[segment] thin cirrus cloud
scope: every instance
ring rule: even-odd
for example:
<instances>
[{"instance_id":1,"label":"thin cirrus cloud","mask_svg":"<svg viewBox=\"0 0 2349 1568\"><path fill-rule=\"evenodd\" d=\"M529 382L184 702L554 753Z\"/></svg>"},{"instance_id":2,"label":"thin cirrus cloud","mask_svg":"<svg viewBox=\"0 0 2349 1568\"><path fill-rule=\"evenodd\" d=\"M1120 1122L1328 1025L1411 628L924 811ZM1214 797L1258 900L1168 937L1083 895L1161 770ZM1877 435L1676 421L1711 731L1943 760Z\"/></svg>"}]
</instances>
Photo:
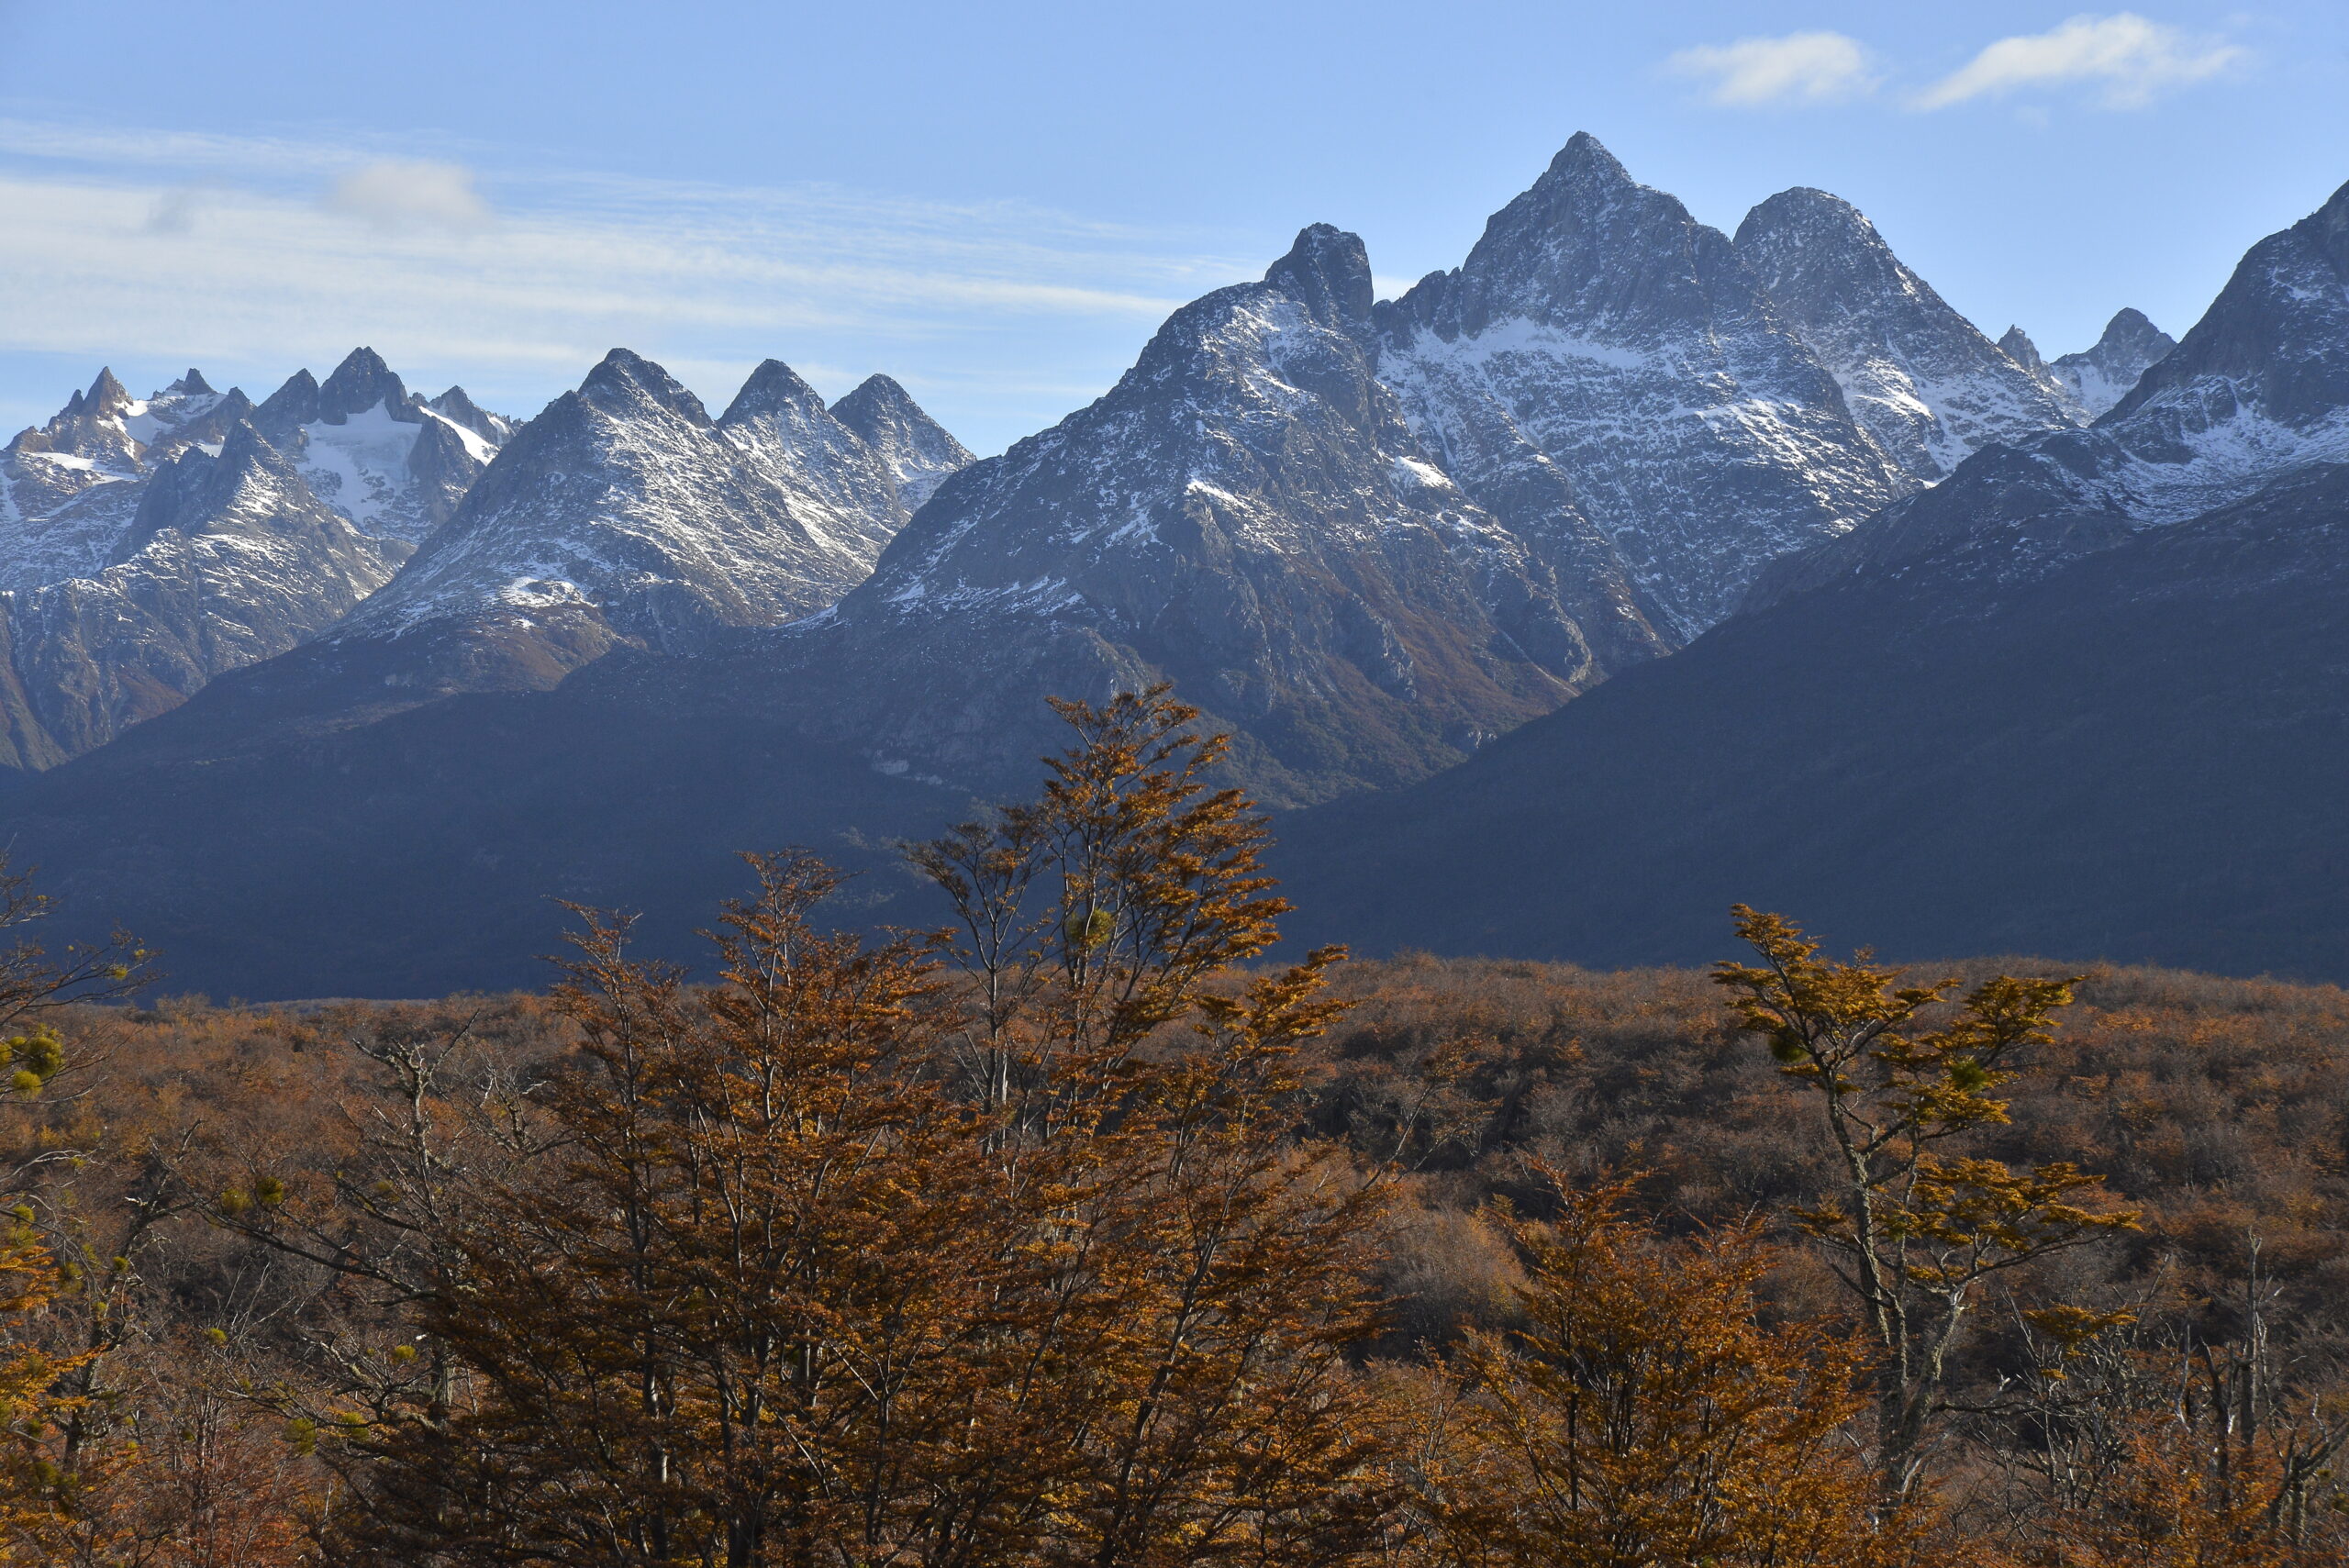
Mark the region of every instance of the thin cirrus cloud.
<instances>
[{"instance_id":1,"label":"thin cirrus cloud","mask_svg":"<svg viewBox=\"0 0 2349 1568\"><path fill-rule=\"evenodd\" d=\"M1851 37L1830 31L1807 31L1772 38L1745 38L1728 44L1692 47L1673 54L1664 64L1671 74L1708 83L1707 99L1722 106L1751 107L1840 102L1872 93L1879 81L1868 51Z\"/></svg>"},{"instance_id":2,"label":"thin cirrus cloud","mask_svg":"<svg viewBox=\"0 0 2349 1568\"><path fill-rule=\"evenodd\" d=\"M2208 80L2243 60L2246 51L2221 39L2197 37L2130 12L2105 17L2078 16L2044 33L2002 38L1985 48L1966 64L1914 97L1912 106L1930 111L2028 88L2085 83L2096 85L2100 106L2115 109L2141 108L2169 90Z\"/></svg>"},{"instance_id":3,"label":"thin cirrus cloud","mask_svg":"<svg viewBox=\"0 0 2349 1568\"><path fill-rule=\"evenodd\" d=\"M10 310L0 314L0 402L61 398L50 388L9 384L11 366L164 352L271 384L298 364L322 369L355 342L372 342L407 372L497 389L519 411L571 384L616 342L682 367L740 367L774 352L811 370L896 373L974 443L990 447L1037 428L1107 385L1130 357L1135 337L1185 299L1255 271L1248 261L1200 247L1204 235L1135 230L1013 204L948 204L875 197L818 185L751 188L555 171L474 172L470 161L374 145L320 145L0 122L0 275L9 278Z\"/></svg>"}]
</instances>

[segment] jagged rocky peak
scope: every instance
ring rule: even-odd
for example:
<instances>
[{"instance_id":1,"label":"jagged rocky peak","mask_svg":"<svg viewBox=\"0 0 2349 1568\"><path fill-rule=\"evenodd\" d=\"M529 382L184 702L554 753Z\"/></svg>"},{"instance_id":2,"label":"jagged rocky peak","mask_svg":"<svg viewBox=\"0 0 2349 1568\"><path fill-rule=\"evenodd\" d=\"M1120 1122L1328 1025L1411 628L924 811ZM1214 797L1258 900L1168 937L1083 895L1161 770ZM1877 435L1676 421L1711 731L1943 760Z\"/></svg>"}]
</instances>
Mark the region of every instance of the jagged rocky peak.
<instances>
[{"instance_id":1,"label":"jagged rocky peak","mask_svg":"<svg viewBox=\"0 0 2349 1568\"><path fill-rule=\"evenodd\" d=\"M319 419L319 384L306 367L297 371L258 406L254 423L262 433L274 439L289 436L295 430Z\"/></svg>"},{"instance_id":2,"label":"jagged rocky peak","mask_svg":"<svg viewBox=\"0 0 2349 1568\"><path fill-rule=\"evenodd\" d=\"M445 522L501 444L498 420L464 403L475 418L456 418L408 392L403 381L372 348L361 347L345 357L322 386L306 369L296 372L252 413L254 427L284 455L319 498L368 534L414 543Z\"/></svg>"},{"instance_id":3,"label":"jagged rocky peak","mask_svg":"<svg viewBox=\"0 0 2349 1568\"><path fill-rule=\"evenodd\" d=\"M1973 450L1992 441L2011 442L2077 423L2072 409L2040 378L1981 333L1893 253L1866 217L1848 203L1824 191L1798 186L1768 198L1747 214L1733 240L1737 255L1752 267L1779 314L1833 375L1852 413L1907 477L1920 484L1939 481Z\"/></svg>"},{"instance_id":4,"label":"jagged rocky peak","mask_svg":"<svg viewBox=\"0 0 2349 1568\"><path fill-rule=\"evenodd\" d=\"M2075 423L2087 424L2094 416L2079 403L2073 387L2043 360L2033 341L2019 325L2010 325L1998 341L1998 347L2032 383L2063 406Z\"/></svg>"},{"instance_id":5,"label":"jagged rocky peak","mask_svg":"<svg viewBox=\"0 0 2349 1568\"><path fill-rule=\"evenodd\" d=\"M1516 317L1550 323L1613 322L1618 337L1675 334L1693 328L1736 299L1723 300L1719 283L1733 267L1726 238L1696 221L1676 198L1639 183L1597 139L1582 131L1570 139L1531 187L1494 216L1463 268L1427 278L1397 303L1399 314L1446 332L1475 336L1494 322Z\"/></svg>"},{"instance_id":6,"label":"jagged rocky peak","mask_svg":"<svg viewBox=\"0 0 2349 1568\"><path fill-rule=\"evenodd\" d=\"M382 409L395 422L421 423L403 382L372 348L360 347L348 355L317 391L318 420L339 426L357 415Z\"/></svg>"},{"instance_id":7,"label":"jagged rocky peak","mask_svg":"<svg viewBox=\"0 0 2349 1568\"><path fill-rule=\"evenodd\" d=\"M658 408L705 430L713 423L699 399L658 364L623 347L609 350L583 381L576 395L580 399L618 417Z\"/></svg>"},{"instance_id":8,"label":"jagged rocky peak","mask_svg":"<svg viewBox=\"0 0 2349 1568\"><path fill-rule=\"evenodd\" d=\"M1358 236L1326 224L1313 224L1301 230L1290 250L1268 268L1264 282L1306 306L1321 323L1361 333L1370 326L1375 293L1365 247Z\"/></svg>"},{"instance_id":9,"label":"jagged rocky peak","mask_svg":"<svg viewBox=\"0 0 2349 1568\"><path fill-rule=\"evenodd\" d=\"M829 414L821 395L787 364L771 357L755 367L718 420L721 425L739 424L763 417L805 418L814 414Z\"/></svg>"},{"instance_id":10,"label":"jagged rocky peak","mask_svg":"<svg viewBox=\"0 0 2349 1568\"><path fill-rule=\"evenodd\" d=\"M134 398L110 369L101 369L88 390L72 392L63 408L44 426L26 430L9 444L11 451L45 451L115 464L133 473L144 468L150 447L171 448L171 439L183 426L212 411L223 400L195 370L144 400Z\"/></svg>"},{"instance_id":11,"label":"jagged rocky peak","mask_svg":"<svg viewBox=\"0 0 2349 1568\"><path fill-rule=\"evenodd\" d=\"M428 400L425 406L482 437L494 445L503 445L519 426L515 419L483 409L470 396L462 385L452 385L437 397Z\"/></svg>"},{"instance_id":12,"label":"jagged rocky peak","mask_svg":"<svg viewBox=\"0 0 2349 1568\"><path fill-rule=\"evenodd\" d=\"M1050 428L947 481L885 552L876 573L829 613L777 635L762 689L789 692L817 733L869 750L878 766L994 788L1017 777L1052 740L1047 695L1102 697L1164 677L1240 740L1236 768L1267 800L1294 802L1419 776L1565 698L1598 673L1591 651L1544 565L1431 463L1375 370L1366 259L1353 236L1315 225L1259 281L1219 290L1175 311L1108 394Z\"/></svg>"},{"instance_id":13,"label":"jagged rocky peak","mask_svg":"<svg viewBox=\"0 0 2349 1568\"><path fill-rule=\"evenodd\" d=\"M2199 439L2252 414L2332 453L2349 438L2349 184L2343 184L2319 211L2251 248L2207 313L2168 355L2151 365L2107 417L2165 414L2184 439Z\"/></svg>"},{"instance_id":14,"label":"jagged rocky peak","mask_svg":"<svg viewBox=\"0 0 2349 1568\"><path fill-rule=\"evenodd\" d=\"M2112 317L2096 344L2087 350L2062 356L2047 368L2051 374L2062 381L2089 417L2101 417L2132 391L2144 372L2174 350L2177 343L2135 308L2123 308Z\"/></svg>"},{"instance_id":15,"label":"jagged rocky peak","mask_svg":"<svg viewBox=\"0 0 2349 1568\"><path fill-rule=\"evenodd\" d=\"M110 371L102 372L87 392L74 391L62 410L44 426L24 431L0 451L0 589L19 590L95 573L117 555L154 469L193 446L219 444L237 421L251 414L251 405L237 388L220 395L194 369L146 400L133 399Z\"/></svg>"},{"instance_id":16,"label":"jagged rocky peak","mask_svg":"<svg viewBox=\"0 0 2349 1568\"><path fill-rule=\"evenodd\" d=\"M832 406L830 413L847 428L856 432L881 458L895 476L900 500L908 512L918 509L948 477L975 461L974 454L920 407L902 385L888 375L873 374Z\"/></svg>"},{"instance_id":17,"label":"jagged rocky peak","mask_svg":"<svg viewBox=\"0 0 2349 1568\"><path fill-rule=\"evenodd\" d=\"M217 455L192 446L161 467L145 489L132 528L116 554L117 560L128 560L167 528L184 534L239 533L261 538L277 530L285 517L323 511L290 464L247 422L239 422L228 432Z\"/></svg>"},{"instance_id":18,"label":"jagged rocky peak","mask_svg":"<svg viewBox=\"0 0 2349 1568\"><path fill-rule=\"evenodd\" d=\"M1932 570L2010 581L2032 580L2085 553L2112 548L2139 529L2188 521L2320 464L2349 462L2349 186L2343 186L2320 211L2251 247L2203 317L2092 426L1976 454L1942 484L1891 507L1847 537L1776 565L1749 602L1758 609L1854 574Z\"/></svg>"},{"instance_id":19,"label":"jagged rocky peak","mask_svg":"<svg viewBox=\"0 0 2349 1568\"><path fill-rule=\"evenodd\" d=\"M1765 562L1850 527L1909 485L1853 416L1832 374L1784 322L1727 236L1697 221L1675 197L1638 183L1592 136L1576 134L1531 188L1494 216L1464 263L1375 308L1382 373L1400 395L1419 438L1470 492L1527 538L1594 527L1650 622L1677 643L1723 617Z\"/></svg>"},{"instance_id":20,"label":"jagged rocky peak","mask_svg":"<svg viewBox=\"0 0 2349 1568\"><path fill-rule=\"evenodd\" d=\"M823 540L869 565L909 516L897 475L882 453L830 412L818 392L786 364L771 358L756 367L718 423L718 429L786 499L800 520Z\"/></svg>"},{"instance_id":21,"label":"jagged rocky peak","mask_svg":"<svg viewBox=\"0 0 2349 1568\"><path fill-rule=\"evenodd\" d=\"M109 367L102 367L87 393L69 402L67 411L68 417L99 418L126 417L134 400Z\"/></svg>"},{"instance_id":22,"label":"jagged rocky peak","mask_svg":"<svg viewBox=\"0 0 2349 1568\"><path fill-rule=\"evenodd\" d=\"M282 653L340 617L392 576L406 547L366 537L317 499L291 464L245 421L230 427L217 454L188 443L142 486L135 517L110 562L86 573L17 591L7 599L7 718L9 765L44 767L106 742L127 727L176 705L217 675Z\"/></svg>"},{"instance_id":23,"label":"jagged rocky peak","mask_svg":"<svg viewBox=\"0 0 2349 1568\"><path fill-rule=\"evenodd\" d=\"M702 403L655 361L616 348L580 384L520 428L398 578L337 632L344 642L388 639L430 625L506 649L462 678L479 684L547 684L624 638L674 653L703 650L723 628L774 625L827 606L869 572L872 555L835 538L802 496L781 485L769 466L711 421ZM873 487L894 502L874 463Z\"/></svg>"}]
</instances>

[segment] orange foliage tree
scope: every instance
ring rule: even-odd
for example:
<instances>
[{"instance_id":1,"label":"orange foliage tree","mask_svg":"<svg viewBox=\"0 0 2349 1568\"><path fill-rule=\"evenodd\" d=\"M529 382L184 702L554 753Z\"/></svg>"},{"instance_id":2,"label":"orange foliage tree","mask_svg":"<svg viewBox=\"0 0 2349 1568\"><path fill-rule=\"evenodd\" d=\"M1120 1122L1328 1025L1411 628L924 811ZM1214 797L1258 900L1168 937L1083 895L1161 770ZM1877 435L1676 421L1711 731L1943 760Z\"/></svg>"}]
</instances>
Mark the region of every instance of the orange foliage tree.
<instances>
[{"instance_id":1,"label":"orange foliage tree","mask_svg":"<svg viewBox=\"0 0 2349 1568\"><path fill-rule=\"evenodd\" d=\"M1689 1563L1821 1568L1898 1562L1912 1545L1906 1523L1875 1517L1873 1475L1845 1429L1866 1407L1859 1349L1805 1322L1765 1327L1753 1292L1774 1255L1750 1225L1670 1243L1625 1211L1633 1181L1620 1178L1577 1191L1555 1171L1537 1165L1559 1205L1553 1219L1530 1221L1499 1206L1489 1216L1520 1255L1527 1280L1514 1289L1519 1326L1505 1331L1476 1329L1426 1377L1397 1376L1410 1420L1404 1440L1424 1556L1449 1568L1502 1568L1558 1563L1619 1568Z\"/></svg>"},{"instance_id":2,"label":"orange foliage tree","mask_svg":"<svg viewBox=\"0 0 2349 1568\"><path fill-rule=\"evenodd\" d=\"M1765 1039L1786 1076L1813 1093L1822 1108L1838 1178L1834 1198L1797 1213L1801 1229L1826 1247L1876 1344L1876 1456L1887 1494L1898 1500L1916 1486L1955 1347L1984 1281L2136 1226L2136 1213L2088 1206L2101 1179L2064 1162L2019 1172L1994 1159L1940 1157L1945 1141L2009 1118L1997 1091L2014 1078L2013 1061L2052 1039L2054 1015L2072 1001L2072 982L1998 976L1971 989L1942 1028L1918 1029L1920 1016L1956 990L1956 980L1905 986L1899 971L1875 964L1865 951L1849 963L1819 958L1820 945L1781 917L1736 906L1737 931L1760 955L1760 964L1720 963L1714 971L1742 1029ZM2040 1309L2076 1333L2097 1326L2060 1305Z\"/></svg>"},{"instance_id":3,"label":"orange foliage tree","mask_svg":"<svg viewBox=\"0 0 2349 1568\"><path fill-rule=\"evenodd\" d=\"M542 1162L447 1211L455 1262L444 1284L422 1282L421 1325L460 1369L446 1399L359 1412L328 1432L361 1491L340 1547L354 1562L1026 1563L1349 1562L1372 1550L1380 1506L1370 1396L1344 1356L1373 1321L1362 1233L1377 1195L1346 1161L1294 1145L1294 1051L1331 1013L1316 994L1334 952L1265 976L1230 973L1274 937L1256 856L1263 830L1235 796L1201 786L1219 745L1179 732L1191 715L1154 694L1066 712L1080 732L1042 799L923 852L972 927L975 891L946 872L954 853L980 862L1005 940L951 949L965 974L947 973L929 942L822 935L809 916L838 878L805 854L754 860L762 894L726 916L713 986L629 958L625 923L593 918L560 996L584 1043L540 1095L554 1129Z\"/></svg>"}]
</instances>

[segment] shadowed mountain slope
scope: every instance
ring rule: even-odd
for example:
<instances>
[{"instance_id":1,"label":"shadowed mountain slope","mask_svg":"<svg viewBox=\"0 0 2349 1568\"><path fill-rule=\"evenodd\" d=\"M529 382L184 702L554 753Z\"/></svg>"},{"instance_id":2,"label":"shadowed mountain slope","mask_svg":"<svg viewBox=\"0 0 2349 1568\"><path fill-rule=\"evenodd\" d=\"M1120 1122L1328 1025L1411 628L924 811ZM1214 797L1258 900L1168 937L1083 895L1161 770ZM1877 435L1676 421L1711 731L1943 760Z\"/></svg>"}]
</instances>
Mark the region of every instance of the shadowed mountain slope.
<instances>
[{"instance_id":1,"label":"shadowed mountain slope","mask_svg":"<svg viewBox=\"0 0 2349 1568\"><path fill-rule=\"evenodd\" d=\"M1303 913L1291 923L1297 938L1623 965L1700 962L1719 953L1727 906L1739 900L1789 912L1842 943L1871 942L1903 959L2014 951L2349 980L2349 816L2340 806L2349 771L2349 468L2323 467L2195 522L2140 534L2020 584L1858 577L1731 620L1671 660L1633 671L1419 787L1288 817L1276 863Z\"/></svg>"}]
</instances>

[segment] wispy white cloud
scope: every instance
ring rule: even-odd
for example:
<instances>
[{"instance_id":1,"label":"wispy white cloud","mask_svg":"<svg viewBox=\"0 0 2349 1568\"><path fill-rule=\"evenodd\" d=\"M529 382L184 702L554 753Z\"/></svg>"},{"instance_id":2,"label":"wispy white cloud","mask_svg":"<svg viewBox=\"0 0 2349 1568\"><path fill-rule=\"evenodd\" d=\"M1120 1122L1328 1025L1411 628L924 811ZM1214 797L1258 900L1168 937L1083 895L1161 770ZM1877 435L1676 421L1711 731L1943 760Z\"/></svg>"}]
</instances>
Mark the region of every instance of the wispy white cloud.
<instances>
[{"instance_id":1,"label":"wispy white cloud","mask_svg":"<svg viewBox=\"0 0 2349 1568\"><path fill-rule=\"evenodd\" d=\"M2168 90L2207 80L2243 60L2246 50L2220 38L2195 36L2130 12L2103 17L2078 16L2044 33L2009 37L1994 41L1959 70L1919 94L1912 101L1916 108L1932 110L2026 88L2090 83L2099 86L2098 102L2106 108L2141 108Z\"/></svg>"},{"instance_id":2,"label":"wispy white cloud","mask_svg":"<svg viewBox=\"0 0 2349 1568\"><path fill-rule=\"evenodd\" d=\"M409 372L551 394L618 343L718 376L772 353L806 364L890 370L921 394L924 381L964 400L974 437L1005 439L1047 421L1108 384L1152 325L1183 300L1261 270L1262 261L1219 255L1191 237L1133 230L1022 206L894 201L817 185L757 189L551 172L474 171L471 157L400 157L379 146L327 147L0 122L0 275L9 278L8 309L0 312L0 352L114 359L142 352L249 366L321 369L363 340ZM1060 351L1052 340L1103 346Z\"/></svg>"},{"instance_id":3,"label":"wispy white cloud","mask_svg":"<svg viewBox=\"0 0 2349 1568\"><path fill-rule=\"evenodd\" d=\"M432 161L391 159L373 161L336 179L328 193L328 206L335 210L359 217L384 229L427 228L465 229L481 228L490 220L490 208L479 192L473 172L459 164Z\"/></svg>"},{"instance_id":4,"label":"wispy white cloud","mask_svg":"<svg viewBox=\"0 0 2349 1568\"><path fill-rule=\"evenodd\" d=\"M1710 83L1706 96L1717 106L1748 107L1837 102L1870 94L1880 81L1869 53L1855 39L1831 31L1807 31L1775 37L1745 38L1728 44L1692 47L1675 53L1664 63L1669 73Z\"/></svg>"}]
</instances>

